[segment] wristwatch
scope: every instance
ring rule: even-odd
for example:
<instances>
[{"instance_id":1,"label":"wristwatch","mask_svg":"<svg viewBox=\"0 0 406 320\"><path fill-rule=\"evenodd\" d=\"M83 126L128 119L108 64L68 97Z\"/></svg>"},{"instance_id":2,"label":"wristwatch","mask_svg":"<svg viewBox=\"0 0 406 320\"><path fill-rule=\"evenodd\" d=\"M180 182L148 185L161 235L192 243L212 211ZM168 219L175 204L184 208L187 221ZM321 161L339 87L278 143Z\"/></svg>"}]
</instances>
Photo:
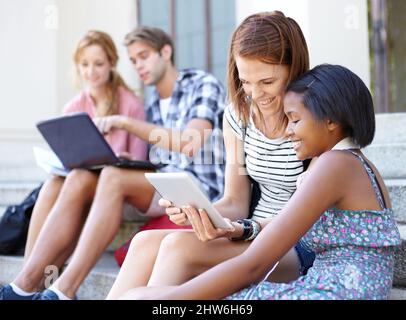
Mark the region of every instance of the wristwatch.
<instances>
[{"instance_id":1,"label":"wristwatch","mask_svg":"<svg viewBox=\"0 0 406 320\"><path fill-rule=\"evenodd\" d=\"M243 233L240 237L230 238L230 240L235 241L244 240L248 238L249 238L252 233L253 229L253 227L249 220L245 219L239 219L241 220L237 220L236 222L243 225Z\"/></svg>"}]
</instances>

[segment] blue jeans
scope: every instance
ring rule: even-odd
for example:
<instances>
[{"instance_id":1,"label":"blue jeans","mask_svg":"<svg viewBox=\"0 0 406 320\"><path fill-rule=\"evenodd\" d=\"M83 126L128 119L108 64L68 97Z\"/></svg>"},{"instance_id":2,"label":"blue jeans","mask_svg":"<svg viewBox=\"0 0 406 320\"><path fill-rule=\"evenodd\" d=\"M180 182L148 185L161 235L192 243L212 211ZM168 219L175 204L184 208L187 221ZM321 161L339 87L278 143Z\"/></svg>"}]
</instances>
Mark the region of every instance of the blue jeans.
<instances>
[{"instance_id":1,"label":"blue jeans","mask_svg":"<svg viewBox=\"0 0 406 320\"><path fill-rule=\"evenodd\" d=\"M301 240L294 247L297 253L300 263L300 270L299 268L300 275L306 275L309 268L312 267L315 257L315 253L305 247Z\"/></svg>"}]
</instances>

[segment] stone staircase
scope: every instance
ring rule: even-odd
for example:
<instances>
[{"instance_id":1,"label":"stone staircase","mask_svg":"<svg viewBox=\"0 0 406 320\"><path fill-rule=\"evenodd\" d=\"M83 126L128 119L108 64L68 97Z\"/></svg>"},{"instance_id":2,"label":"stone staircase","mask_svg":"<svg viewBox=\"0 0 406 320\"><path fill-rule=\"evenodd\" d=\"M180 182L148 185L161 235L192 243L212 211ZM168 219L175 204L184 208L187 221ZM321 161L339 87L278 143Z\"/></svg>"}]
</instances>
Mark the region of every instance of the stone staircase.
<instances>
[{"instance_id":1,"label":"stone staircase","mask_svg":"<svg viewBox=\"0 0 406 320\"><path fill-rule=\"evenodd\" d=\"M33 189L47 179L47 174L40 168L36 165L32 149L33 144L46 148L46 145L39 143L28 143L18 142L8 143L0 142L0 154L2 154L0 161L0 219L8 205L20 203L29 193ZM140 219L128 218L121 226L119 232L99 262L88 276L78 292L78 299L84 299L97 300L104 299L112 285L117 274L118 274L119 268L114 259L113 252L121 245L130 238L133 233L138 229L143 222L141 218ZM0 284L11 282L22 267L23 260L23 256L0 256Z\"/></svg>"},{"instance_id":2,"label":"stone staircase","mask_svg":"<svg viewBox=\"0 0 406 320\"><path fill-rule=\"evenodd\" d=\"M2 142L0 145L1 158L0 163L0 216L4 211L5 207L9 205L18 203L35 187L46 178L46 174L35 164L31 144L22 142L6 143Z\"/></svg>"},{"instance_id":3,"label":"stone staircase","mask_svg":"<svg viewBox=\"0 0 406 320\"><path fill-rule=\"evenodd\" d=\"M406 159L406 128L404 124L406 120L406 113L395 113L391 114L381 114L377 115L376 132L373 143L364 150L365 155L373 162L380 172L389 190L392 203L402 240L402 244L396 255L394 278L394 287L399 288L398 292L400 297L406 298L406 202L406 163L404 159Z\"/></svg>"},{"instance_id":4,"label":"stone staircase","mask_svg":"<svg viewBox=\"0 0 406 320\"><path fill-rule=\"evenodd\" d=\"M376 134L373 144L365 149L364 152L380 171L389 189L393 207L395 211L395 215L402 238L402 244L396 255L394 283L390 298L396 300L406 300L406 209L406 161L406 125L406 113L388 114L377 115L377 127ZM2 155L0 162L0 217L4 211L5 207L10 204L18 203L36 186L46 178L46 174L36 166L32 153L32 144L22 143L0 143L0 151ZM78 298L96 300L105 298L114 281L119 269L114 260L113 251L130 236L139 225L140 221L124 222L118 235L104 255L85 280L78 292ZM0 256L0 283L10 282L21 268L23 259L18 256Z\"/></svg>"}]
</instances>

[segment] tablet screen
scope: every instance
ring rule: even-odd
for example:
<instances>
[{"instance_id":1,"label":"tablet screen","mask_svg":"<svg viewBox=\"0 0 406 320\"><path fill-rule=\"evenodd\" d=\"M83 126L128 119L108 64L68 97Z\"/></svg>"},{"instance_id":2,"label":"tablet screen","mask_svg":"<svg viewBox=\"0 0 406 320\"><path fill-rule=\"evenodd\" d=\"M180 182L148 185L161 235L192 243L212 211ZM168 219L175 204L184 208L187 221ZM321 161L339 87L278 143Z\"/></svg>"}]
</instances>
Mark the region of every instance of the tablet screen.
<instances>
[{"instance_id":1,"label":"tablet screen","mask_svg":"<svg viewBox=\"0 0 406 320\"><path fill-rule=\"evenodd\" d=\"M233 228L231 224L221 216L209 199L201 189L195 179L190 173L184 172L176 172L172 173L145 173L145 176L149 182L153 185L159 194L164 198L172 202L175 206L180 207L187 205L191 205L197 209L205 209L209 216L214 226L218 228L228 229Z\"/></svg>"}]
</instances>

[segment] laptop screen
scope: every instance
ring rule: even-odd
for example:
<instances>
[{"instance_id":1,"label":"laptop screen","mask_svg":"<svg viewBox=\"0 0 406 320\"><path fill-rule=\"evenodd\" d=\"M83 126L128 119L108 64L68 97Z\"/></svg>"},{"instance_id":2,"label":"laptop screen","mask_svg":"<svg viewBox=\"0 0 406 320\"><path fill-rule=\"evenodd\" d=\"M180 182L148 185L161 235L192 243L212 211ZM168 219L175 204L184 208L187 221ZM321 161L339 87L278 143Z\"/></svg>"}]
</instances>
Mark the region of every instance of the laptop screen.
<instances>
[{"instance_id":1,"label":"laptop screen","mask_svg":"<svg viewBox=\"0 0 406 320\"><path fill-rule=\"evenodd\" d=\"M37 123L37 127L44 138L65 167L70 169L77 168L89 168L117 163L119 160L103 136L97 128L87 113L83 112L78 112L50 119Z\"/></svg>"}]
</instances>

